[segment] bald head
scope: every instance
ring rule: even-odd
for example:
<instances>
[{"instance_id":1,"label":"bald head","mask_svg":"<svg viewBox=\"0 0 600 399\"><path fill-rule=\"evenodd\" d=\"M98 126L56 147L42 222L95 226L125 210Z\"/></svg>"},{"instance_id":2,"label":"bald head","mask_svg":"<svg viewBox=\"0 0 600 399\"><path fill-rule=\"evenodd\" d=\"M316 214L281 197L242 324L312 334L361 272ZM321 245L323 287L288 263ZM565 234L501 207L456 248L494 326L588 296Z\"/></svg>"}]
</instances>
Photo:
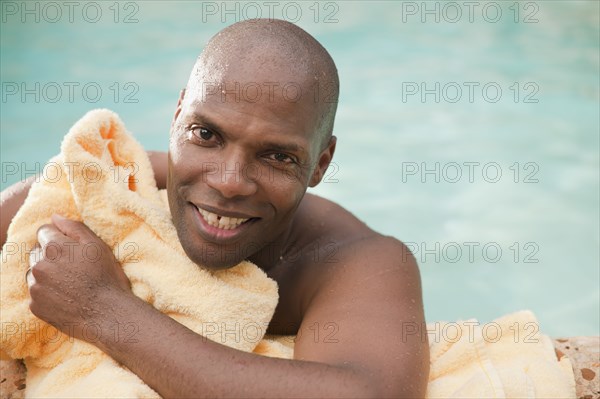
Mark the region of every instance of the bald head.
<instances>
[{"instance_id":1,"label":"bald head","mask_svg":"<svg viewBox=\"0 0 600 399\"><path fill-rule=\"evenodd\" d=\"M307 104L318 107L316 126L320 137L327 140L332 133L339 92L339 80L336 67L330 55L312 36L294 24L281 20L259 19L239 22L222 30L211 39L198 58L187 85L188 91L207 90L198 86L206 82L240 82L246 86L237 88L242 96L242 100L254 100L258 97L257 90L261 91L261 101L273 100L273 94L285 90L282 95L289 101ZM251 88L248 82L254 82ZM227 90L233 89L228 85Z\"/></svg>"}]
</instances>

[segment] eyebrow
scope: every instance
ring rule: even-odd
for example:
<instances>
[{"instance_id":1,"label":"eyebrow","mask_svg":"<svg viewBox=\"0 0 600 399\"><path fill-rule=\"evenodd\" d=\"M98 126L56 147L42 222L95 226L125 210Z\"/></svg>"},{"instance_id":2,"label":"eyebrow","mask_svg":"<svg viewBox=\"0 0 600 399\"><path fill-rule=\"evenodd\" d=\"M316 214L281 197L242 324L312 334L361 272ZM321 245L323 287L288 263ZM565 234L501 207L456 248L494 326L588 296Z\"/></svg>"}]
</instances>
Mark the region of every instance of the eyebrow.
<instances>
[{"instance_id":1,"label":"eyebrow","mask_svg":"<svg viewBox=\"0 0 600 399\"><path fill-rule=\"evenodd\" d=\"M268 147L272 149L280 151L293 152L305 153L306 152L303 147L295 143L283 143L267 141L264 141L264 146Z\"/></svg>"},{"instance_id":2,"label":"eyebrow","mask_svg":"<svg viewBox=\"0 0 600 399\"><path fill-rule=\"evenodd\" d=\"M192 120L200 122L208 128L212 130L214 130L220 133L224 131L219 125L219 124L215 122L208 117L204 115L198 111L194 111L192 114Z\"/></svg>"},{"instance_id":3,"label":"eyebrow","mask_svg":"<svg viewBox=\"0 0 600 399\"><path fill-rule=\"evenodd\" d=\"M278 151L291 152L295 153L299 153L304 156L308 155L306 149L302 146L294 142L290 142L284 143L265 140L261 142L263 146ZM217 123L209 117L196 110L192 114L192 118L193 120L203 124L207 128L215 131L226 136L225 129L221 128L218 123Z\"/></svg>"}]
</instances>

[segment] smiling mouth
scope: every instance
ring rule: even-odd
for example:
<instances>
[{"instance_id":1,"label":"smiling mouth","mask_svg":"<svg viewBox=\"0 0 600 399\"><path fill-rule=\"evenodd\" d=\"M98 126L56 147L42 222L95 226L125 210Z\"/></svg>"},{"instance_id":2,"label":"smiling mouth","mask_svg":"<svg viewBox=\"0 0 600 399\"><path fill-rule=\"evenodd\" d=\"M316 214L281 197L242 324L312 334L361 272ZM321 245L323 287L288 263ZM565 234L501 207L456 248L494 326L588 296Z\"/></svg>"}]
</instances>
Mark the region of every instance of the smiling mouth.
<instances>
[{"instance_id":1,"label":"smiling mouth","mask_svg":"<svg viewBox=\"0 0 600 399\"><path fill-rule=\"evenodd\" d=\"M236 218L224 216L214 213L205 210L197 206L196 207L201 216L207 224L213 227L224 230L230 230L234 229L243 224L254 218Z\"/></svg>"}]
</instances>

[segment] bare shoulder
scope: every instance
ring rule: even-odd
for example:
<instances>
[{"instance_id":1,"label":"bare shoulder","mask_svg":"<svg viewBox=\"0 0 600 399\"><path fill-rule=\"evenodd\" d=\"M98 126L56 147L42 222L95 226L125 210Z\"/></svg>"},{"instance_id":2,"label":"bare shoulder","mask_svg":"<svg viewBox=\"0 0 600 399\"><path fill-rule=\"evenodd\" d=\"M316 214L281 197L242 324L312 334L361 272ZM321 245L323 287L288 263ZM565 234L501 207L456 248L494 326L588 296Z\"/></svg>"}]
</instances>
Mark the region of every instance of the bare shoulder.
<instances>
[{"instance_id":1,"label":"bare shoulder","mask_svg":"<svg viewBox=\"0 0 600 399\"><path fill-rule=\"evenodd\" d=\"M274 326L290 326L289 328L277 327L283 329L285 333L295 333L310 304L314 304L313 300L321 291L330 289L330 285L335 284L348 288L357 281L370 282L391 273L393 268L399 268L403 271L402 283L409 284L412 289L420 292L420 283L418 267L406 246L394 238L381 235L370 228L350 212L332 201L313 195L307 194L297 212L290 246L287 254L277 266L270 271L269 275L278 282L280 289L280 301L274 319ZM408 289L401 292L407 293Z\"/></svg>"},{"instance_id":2,"label":"bare shoulder","mask_svg":"<svg viewBox=\"0 0 600 399\"><path fill-rule=\"evenodd\" d=\"M323 287L331 284L346 285L358 281L365 282L387 274L394 274L395 278L399 279L398 283L407 285L403 291L421 294L420 276L417 264L409 249L400 241L393 237L380 234L370 228L353 214L334 202L315 195L308 195L298 211L295 232L295 253L299 255L290 269L294 270L294 278L303 292L305 307L313 296Z\"/></svg>"},{"instance_id":3,"label":"bare shoulder","mask_svg":"<svg viewBox=\"0 0 600 399\"><path fill-rule=\"evenodd\" d=\"M315 195L307 194L298 212L297 220L299 219L297 230L302 230L298 235L304 238L296 240L303 245L309 245L317 241L323 243L330 243L336 247L336 253L347 261L349 256L368 259L374 259L374 257L401 260L406 267L412 267L413 271L418 271L416 264L409 249L400 241L393 237L383 235L373 230L349 211L334 202ZM375 266L382 262L370 262ZM331 263L338 263L329 259Z\"/></svg>"},{"instance_id":4,"label":"bare shoulder","mask_svg":"<svg viewBox=\"0 0 600 399\"><path fill-rule=\"evenodd\" d=\"M366 295L376 296L383 292L380 288L389 286L394 295L386 299L392 301L401 298L415 304L421 301L421 282L419 269L416 260L407 246L396 238L383 235L375 231L340 206L329 201L320 198L315 201L327 203L326 217L328 221L323 224L324 233L315 240L321 242L321 246L313 246L319 251L311 260L313 267L306 269L316 283L313 296L321 295L321 291L355 292L356 286L361 285Z\"/></svg>"},{"instance_id":5,"label":"bare shoulder","mask_svg":"<svg viewBox=\"0 0 600 399\"><path fill-rule=\"evenodd\" d=\"M302 212L308 211L322 219L315 227L321 234L310 233L314 240L330 243L329 253L321 248L316 251L322 256L314 256L305 262L301 275L306 289L311 284L310 294L303 305L302 318L295 349L295 358L346 366L365 376L365 384L377 388L378 396L417 397L424 395L427 379L429 359L427 337L423 333L424 321L420 274L416 261L406 246L395 238L382 235L374 231L340 206L319 197L311 196L310 201ZM316 206L322 210L310 209Z\"/></svg>"},{"instance_id":6,"label":"bare shoulder","mask_svg":"<svg viewBox=\"0 0 600 399\"><path fill-rule=\"evenodd\" d=\"M341 206L330 200L311 194L306 194L299 208L295 219L297 227L296 230L302 230L305 237L305 241L310 241L324 238L338 242L353 241L378 234L371 229L363 222L350 212Z\"/></svg>"}]
</instances>

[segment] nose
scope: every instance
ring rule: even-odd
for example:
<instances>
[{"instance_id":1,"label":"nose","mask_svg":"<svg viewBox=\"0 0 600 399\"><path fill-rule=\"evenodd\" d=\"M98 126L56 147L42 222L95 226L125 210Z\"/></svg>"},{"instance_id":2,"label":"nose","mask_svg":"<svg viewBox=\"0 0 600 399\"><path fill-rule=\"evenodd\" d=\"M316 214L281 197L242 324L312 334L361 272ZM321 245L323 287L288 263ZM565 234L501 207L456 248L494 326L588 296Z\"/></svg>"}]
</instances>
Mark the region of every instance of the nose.
<instances>
[{"instance_id":1,"label":"nose","mask_svg":"<svg viewBox=\"0 0 600 399\"><path fill-rule=\"evenodd\" d=\"M258 186L256 182L253 178L255 174L248 172L252 169L252 165L245 161L243 155L238 153L231 153L219 162L214 162L206 173L205 178L208 186L217 191L225 198L233 198L253 195L257 190Z\"/></svg>"}]
</instances>

